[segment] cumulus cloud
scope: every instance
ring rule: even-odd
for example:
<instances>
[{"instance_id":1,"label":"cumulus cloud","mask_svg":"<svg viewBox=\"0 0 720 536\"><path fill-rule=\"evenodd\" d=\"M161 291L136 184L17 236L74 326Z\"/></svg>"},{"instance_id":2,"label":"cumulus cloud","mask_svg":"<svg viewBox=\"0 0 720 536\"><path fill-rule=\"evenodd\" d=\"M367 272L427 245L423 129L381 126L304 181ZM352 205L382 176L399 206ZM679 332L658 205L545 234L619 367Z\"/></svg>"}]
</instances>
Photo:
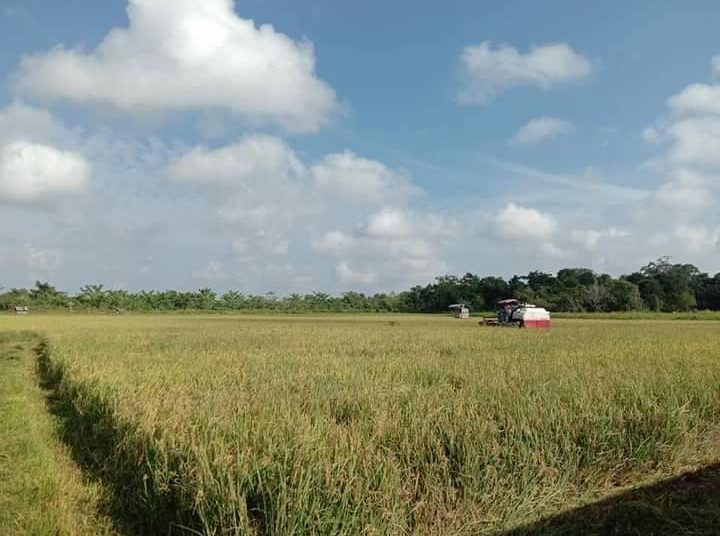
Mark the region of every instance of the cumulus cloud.
<instances>
[{"instance_id":1,"label":"cumulus cloud","mask_svg":"<svg viewBox=\"0 0 720 536\"><path fill-rule=\"evenodd\" d=\"M366 230L368 236L378 238L407 238L413 236L416 230L415 224L411 219L409 213L400 209L392 208L385 208L374 214L367 223Z\"/></svg>"},{"instance_id":2,"label":"cumulus cloud","mask_svg":"<svg viewBox=\"0 0 720 536\"><path fill-rule=\"evenodd\" d=\"M442 274L448 268L441 256L444 249L444 242L454 229L454 224L437 215L431 214L419 214L412 210L393 207L386 207L366 217L366 221L357 227L353 234L337 230L325 233L322 237L313 241L313 248L319 253L335 257L348 264L341 269L349 277L350 262L367 266L369 271L358 273L363 274L375 273L379 282L381 273L385 281L393 281L399 284L415 283Z\"/></svg>"},{"instance_id":3,"label":"cumulus cloud","mask_svg":"<svg viewBox=\"0 0 720 536\"><path fill-rule=\"evenodd\" d=\"M49 142L58 141L67 135L64 128L56 121L50 112L44 109L27 105L20 101L16 101L0 111L0 145L17 141Z\"/></svg>"},{"instance_id":4,"label":"cumulus cloud","mask_svg":"<svg viewBox=\"0 0 720 536\"><path fill-rule=\"evenodd\" d=\"M218 186L238 192L272 188L271 196L277 196L283 193L276 188L284 189L302 187L306 195L326 199L330 202L340 201L351 204L379 204L404 201L418 194L422 191L405 172L393 170L381 162L361 157L348 150L326 156L312 166L303 163L285 141L269 135L249 135L230 145L212 149L201 146L190 149L166 166L165 175L175 181L209 187Z\"/></svg>"},{"instance_id":5,"label":"cumulus cloud","mask_svg":"<svg viewBox=\"0 0 720 536\"><path fill-rule=\"evenodd\" d=\"M532 86L544 89L550 89L560 84L578 81L588 77L592 71L592 64L590 60L575 51L569 44L557 43L531 47L527 53L523 53L512 47L504 44L494 47L490 41L485 41L480 44L466 47L461 55L461 61L465 83L458 95L459 103L485 105L498 95L510 89L522 86Z\"/></svg>"},{"instance_id":6,"label":"cumulus cloud","mask_svg":"<svg viewBox=\"0 0 720 536\"><path fill-rule=\"evenodd\" d=\"M716 166L720 164L720 153L718 149L720 142L720 116L708 116L690 117L676 121L668 128L667 132L673 143L670 156L672 160L687 165L710 166Z\"/></svg>"},{"instance_id":7,"label":"cumulus cloud","mask_svg":"<svg viewBox=\"0 0 720 536\"><path fill-rule=\"evenodd\" d=\"M556 222L552 215L544 213L536 209L523 207L514 203L509 203L501 210L497 216L495 228L498 235L503 238L514 240L549 240L553 235L557 226Z\"/></svg>"},{"instance_id":8,"label":"cumulus cloud","mask_svg":"<svg viewBox=\"0 0 720 536\"><path fill-rule=\"evenodd\" d=\"M572 122L552 117L539 117L531 120L517 131L512 138L512 142L518 144L533 145L565 134L569 134L575 132L575 126Z\"/></svg>"},{"instance_id":9,"label":"cumulus cloud","mask_svg":"<svg viewBox=\"0 0 720 536\"><path fill-rule=\"evenodd\" d=\"M353 270L347 261L341 261L336 268L336 272L340 280L344 284L350 284L354 285L359 284L364 285L368 285L375 282L377 278L376 274L370 271L361 271Z\"/></svg>"},{"instance_id":10,"label":"cumulus cloud","mask_svg":"<svg viewBox=\"0 0 720 536\"><path fill-rule=\"evenodd\" d=\"M359 157L351 151L346 150L343 152L329 155L312 168L311 172L316 185L319 189L338 197L353 201L376 203L396 201L418 194L421 190L413 184L406 173L391 169L382 163L377 161Z\"/></svg>"},{"instance_id":11,"label":"cumulus cloud","mask_svg":"<svg viewBox=\"0 0 720 536\"><path fill-rule=\"evenodd\" d=\"M290 147L283 141L275 137L264 135L251 135L243 138L234 144L215 149L209 149L205 147L195 147L170 164L166 172L171 179L184 182L205 185L219 185L232 188L243 188L251 184L261 184L268 181L289 180L304 174L304 167Z\"/></svg>"},{"instance_id":12,"label":"cumulus cloud","mask_svg":"<svg viewBox=\"0 0 720 536\"><path fill-rule=\"evenodd\" d=\"M79 149L75 147L78 141L74 132L67 129L46 110L28 105L20 101L15 101L0 111L0 199L4 204L41 206L57 200L61 197L82 191L89 185L93 167Z\"/></svg>"},{"instance_id":13,"label":"cumulus cloud","mask_svg":"<svg viewBox=\"0 0 720 536\"><path fill-rule=\"evenodd\" d=\"M452 228L452 223L437 215L415 212L406 203L421 191L406 172L394 170L381 162L361 157L348 150L326 156L314 163L304 163L284 141L270 136L247 136L232 145L217 148L197 147L189 149L165 166L164 174L171 182L192 186L191 194L197 203L206 202L210 208L217 207L217 224L232 230L234 236L227 251L229 263L242 263L245 269L270 262L273 256L292 254L308 245L317 253L335 258L337 281L382 286L393 280L396 284L417 283L441 273L445 264L438 258L439 244ZM316 237L308 241L308 231Z\"/></svg>"},{"instance_id":14,"label":"cumulus cloud","mask_svg":"<svg viewBox=\"0 0 720 536\"><path fill-rule=\"evenodd\" d=\"M226 110L245 120L278 124L292 131L315 131L330 118L337 106L335 92L315 75L315 57L312 45L307 42L297 42L268 25L256 26L252 20L242 19L235 14L233 0L128 0L129 27L112 30L95 50L87 52L79 48L58 47L47 53L27 56L22 59L16 77L16 87L21 93L41 98L107 106L121 112L137 115L187 111Z\"/></svg>"},{"instance_id":15,"label":"cumulus cloud","mask_svg":"<svg viewBox=\"0 0 720 536\"><path fill-rule=\"evenodd\" d=\"M686 214L712 206L715 201L714 191L720 183L720 151L720 85L696 84L689 85L677 94L672 96L667 100L668 116L657 121L655 126L647 128L645 137L647 142L670 145L664 158L658 160L660 167L668 174L670 179L659 186L656 192L656 200L661 207ZM718 56L712 59L713 66L717 63Z\"/></svg>"},{"instance_id":16,"label":"cumulus cloud","mask_svg":"<svg viewBox=\"0 0 720 536\"><path fill-rule=\"evenodd\" d=\"M696 83L688 86L678 94L673 96L668 99L668 105L673 112L684 114L720 114L720 85L712 85Z\"/></svg>"},{"instance_id":17,"label":"cumulus cloud","mask_svg":"<svg viewBox=\"0 0 720 536\"><path fill-rule=\"evenodd\" d=\"M14 142L0 148L0 199L14 203L29 204L46 200L55 196L80 191L86 187L90 179L91 171L90 165L79 153L59 150L50 146L25 142Z\"/></svg>"},{"instance_id":18,"label":"cumulus cloud","mask_svg":"<svg viewBox=\"0 0 720 536\"><path fill-rule=\"evenodd\" d=\"M709 184L720 183L717 177L706 175L687 167L677 167L672 169L669 175L670 180L659 187L656 193L656 200L664 207L676 210L697 210L711 206L714 202L714 197L709 188Z\"/></svg>"}]
</instances>

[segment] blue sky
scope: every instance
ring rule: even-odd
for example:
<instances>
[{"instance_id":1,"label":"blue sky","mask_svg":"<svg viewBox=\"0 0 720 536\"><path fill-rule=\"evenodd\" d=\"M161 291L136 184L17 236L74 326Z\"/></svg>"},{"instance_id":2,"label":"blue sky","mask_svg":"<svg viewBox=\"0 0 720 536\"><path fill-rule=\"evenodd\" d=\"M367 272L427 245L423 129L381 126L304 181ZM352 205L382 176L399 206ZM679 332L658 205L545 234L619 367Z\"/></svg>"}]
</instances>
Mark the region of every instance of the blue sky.
<instances>
[{"instance_id":1,"label":"blue sky","mask_svg":"<svg viewBox=\"0 0 720 536\"><path fill-rule=\"evenodd\" d=\"M0 77L0 213L13 222L0 231L1 286L25 285L40 277L70 289L99 280L111 286L237 288L253 292L392 290L427 281L445 272L504 275L582 265L619 275L664 254L714 273L720 270L720 222L715 205L720 173L720 43L717 37L720 7L712 1L616 2L383 2L179 0L48 1L2 0L0 7Z\"/></svg>"}]
</instances>

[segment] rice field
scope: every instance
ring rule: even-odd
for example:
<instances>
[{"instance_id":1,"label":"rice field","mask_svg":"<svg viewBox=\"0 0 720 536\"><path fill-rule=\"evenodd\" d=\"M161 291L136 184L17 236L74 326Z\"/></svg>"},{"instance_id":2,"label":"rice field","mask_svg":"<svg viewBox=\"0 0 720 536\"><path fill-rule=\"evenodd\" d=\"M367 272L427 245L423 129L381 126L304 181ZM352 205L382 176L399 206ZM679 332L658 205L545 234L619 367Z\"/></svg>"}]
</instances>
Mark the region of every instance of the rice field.
<instances>
[{"instance_id":1,"label":"rice field","mask_svg":"<svg viewBox=\"0 0 720 536\"><path fill-rule=\"evenodd\" d=\"M701 321L558 320L551 331L481 328L476 322L424 316L46 316L0 317L0 332L23 330L43 334L39 351L40 377L56 393L52 410L63 422L63 438L86 473L109 489L108 509L120 531L129 534L283 535L295 534L434 535L544 534L541 520L636 486L647 485L688 470L707 467L720 459L720 323ZM565 526L552 534L576 534Z\"/></svg>"}]
</instances>

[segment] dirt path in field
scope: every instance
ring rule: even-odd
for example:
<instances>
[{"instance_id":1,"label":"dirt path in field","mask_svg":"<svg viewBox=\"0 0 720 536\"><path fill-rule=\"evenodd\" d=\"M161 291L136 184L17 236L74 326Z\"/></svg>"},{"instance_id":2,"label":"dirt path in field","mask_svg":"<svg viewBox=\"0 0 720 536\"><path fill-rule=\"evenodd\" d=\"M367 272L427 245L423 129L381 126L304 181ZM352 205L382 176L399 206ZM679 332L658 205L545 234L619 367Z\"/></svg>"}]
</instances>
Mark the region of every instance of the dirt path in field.
<instances>
[{"instance_id":1,"label":"dirt path in field","mask_svg":"<svg viewBox=\"0 0 720 536\"><path fill-rule=\"evenodd\" d=\"M39 536L112 535L116 533L109 518L100 513L105 497L104 488L86 479L60 440L60 425L48 411L45 392L38 386L34 349L39 340L33 333L25 332L0 333L0 429L2 433L0 444L0 534L30 534Z\"/></svg>"}]
</instances>

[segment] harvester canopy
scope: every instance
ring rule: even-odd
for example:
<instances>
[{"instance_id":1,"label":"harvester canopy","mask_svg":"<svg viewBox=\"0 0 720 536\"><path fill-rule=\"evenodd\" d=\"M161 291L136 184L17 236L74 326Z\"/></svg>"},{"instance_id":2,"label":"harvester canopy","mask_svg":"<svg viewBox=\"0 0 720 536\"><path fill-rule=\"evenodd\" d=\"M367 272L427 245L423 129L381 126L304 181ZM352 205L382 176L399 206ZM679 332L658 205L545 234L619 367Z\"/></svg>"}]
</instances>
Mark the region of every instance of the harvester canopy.
<instances>
[{"instance_id":1,"label":"harvester canopy","mask_svg":"<svg viewBox=\"0 0 720 536\"><path fill-rule=\"evenodd\" d=\"M511 298L501 300L497 302L497 318L493 319L484 319L480 322L482 325L505 326L515 326L523 328L549 328L551 325L550 313L545 309L532 304L521 302L517 299Z\"/></svg>"}]
</instances>

